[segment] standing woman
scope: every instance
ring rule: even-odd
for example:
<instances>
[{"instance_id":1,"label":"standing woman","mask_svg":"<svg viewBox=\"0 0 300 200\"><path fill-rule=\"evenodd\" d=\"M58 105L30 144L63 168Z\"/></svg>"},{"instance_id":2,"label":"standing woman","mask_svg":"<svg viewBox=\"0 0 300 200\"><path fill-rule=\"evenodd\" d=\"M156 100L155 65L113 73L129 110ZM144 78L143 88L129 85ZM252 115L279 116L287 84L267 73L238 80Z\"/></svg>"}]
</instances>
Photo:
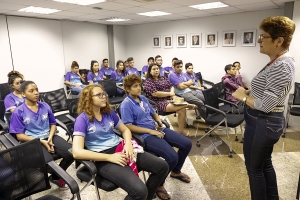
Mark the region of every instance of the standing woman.
<instances>
[{"instance_id":1,"label":"standing woman","mask_svg":"<svg viewBox=\"0 0 300 200\"><path fill-rule=\"evenodd\" d=\"M79 94L84 86L82 83L83 80L84 82L84 78L79 74L79 66L77 62L75 61L73 61L71 67L71 72L67 72L65 76L65 82L70 88L71 86L71 91L78 92Z\"/></svg>"},{"instance_id":2,"label":"standing woman","mask_svg":"<svg viewBox=\"0 0 300 200\"><path fill-rule=\"evenodd\" d=\"M124 96L125 92L123 88L123 79L126 75L126 70L124 66L124 64L122 60L118 60L116 64L116 68L117 68L116 70L112 72L111 77L111 78L116 80L116 82L118 89L117 87L117 92L118 96Z\"/></svg>"},{"instance_id":3,"label":"standing woman","mask_svg":"<svg viewBox=\"0 0 300 200\"><path fill-rule=\"evenodd\" d=\"M89 85L98 84L99 79L100 80L103 80L103 74L104 73L100 72L99 67L99 63L97 61L93 60L92 59L91 64L90 70L87 76L87 78Z\"/></svg>"},{"instance_id":4,"label":"standing woman","mask_svg":"<svg viewBox=\"0 0 300 200\"><path fill-rule=\"evenodd\" d=\"M94 160L97 168L97 170L99 175L112 182L119 187L126 191L129 195L124 200L151 200L155 193L156 189L163 180L168 171L168 166L166 162L156 156L146 152L137 154L134 152L131 140L132 136L130 131L123 123L116 114L110 107L108 101L108 96L103 89L101 85L94 85L84 88L80 97L78 105L78 112L79 116L77 117L74 125L73 142L72 151L75 159ZM151 172L151 174L145 183L139 178L127 164L128 160L133 161L135 157L137 169ZM116 150L122 139L114 133L113 129L117 129L121 132L125 142L125 144L122 152L117 152Z\"/></svg>"},{"instance_id":5,"label":"standing woman","mask_svg":"<svg viewBox=\"0 0 300 200\"><path fill-rule=\"evenodd\" d=\"M284 102L292 86L295 73L295 61L288 51L295 28L294 22L288 18L283 16L278 16L274 17L269 17L263 20L260 25L260 33L258 41L260 48L260 52L270 57L270 61L253 79L251 83L252 90L248 91L241 87L236 90L233 94L235 98L245 103L245 116L246 126L244 136L244 150L245 162L248 173L252 200L256 200L279 199L276 176L272 163L271 156L274 144L279 140L285 126L284 111Z\"/></svg>"},{"instance_id":6,"label":"standing woman","mask_svg":"<svg viewBox=\"0 0 300 200\"><path fill-rule=\"evenodd\" d=\"M23 80L24 76L20 73L17 71L12 71L7 75L8 77L8 84L13 90L13 92L12 92L6 96L4 100L5 110L6 113L12 113L15 109L17 107L24 103L25 100L21 93L20 88L20 86Z\"/></svg>"},{"instance_id":7,"label":"standing woman","mask_svg":"<svg viewBox=\"0 0 300 200\"><path fill-rule=\"evenodd\" d=\"M37 85L31 81L26 81L21 84L21 90L22 94L26 99L24 103L15 109L12 114L10 126L10 133L15 134L18 140L22 142L26 142L32 140L36 138L40 139L44 156L46 163L47 163L53 160L51 154L55 153L59 155L62 159L59 165L63 170L67 170L68 167L72 164L74 160L71 154L70 156L67 150L71 148L71 145L69 143L59 136L55 135L56 125L56 121L51 109L48 104L39 101L39 93ZM54 172L50 178L51 182L59 186L61 189L68 188L64 181L58 177Z\"/></svg>"}]
</instances>

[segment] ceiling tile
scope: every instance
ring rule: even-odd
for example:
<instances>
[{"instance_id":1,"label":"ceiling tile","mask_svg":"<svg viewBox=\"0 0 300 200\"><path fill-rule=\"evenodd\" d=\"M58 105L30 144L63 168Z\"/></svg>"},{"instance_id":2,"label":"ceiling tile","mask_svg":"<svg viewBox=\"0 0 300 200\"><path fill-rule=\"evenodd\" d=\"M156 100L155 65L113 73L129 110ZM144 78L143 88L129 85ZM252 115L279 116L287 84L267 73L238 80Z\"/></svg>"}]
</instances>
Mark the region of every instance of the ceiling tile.
<instances>
[{"instance_id":1,"label":"ceiling tile","mask_svg":"<svg viewBox=\"0 0 300 200\"><path fill-rule=\"evenodd\" d=\"M75 12L65 11L61 11L59 12L51 14L54 15L58 15L72 17L77 17L85 15L87 15L87 14Z\"/></svg>"},{"instance_id":2,"label":"ceiling tile","mask_svg":"<svg viewBox=\"0 0 300 200\"><path fill-rule=\"evenodd\" d=\"M166 0L169 2L178 4L188 6L200 4L214 2L218 0L180 0L182 1L176 0Z\"/></svg>"},{"instance_id":3,"label":"ceiling tile","mask_svg":"<svg viewBox=\"0 0 300 200\"><path fill-rule=\"evenodd\" d=\"M142 2L131 0L126 0L126 2L123 0L116 0L113 2L118 3L134 6L142 6L146 4L147 3L140 1Z\"/></svg>"},{"instance_id":4,"label":"ceiling tile","mask_svg":"<svg viewBox=\"0 0 300 200\"><path fill-rule=\"evenodd\" d=\"M246 0L223 0L222 2L231 6L241 5L250 4L265 2L269 2L270 4L271 0L250 0L252 1Z\"/></svg>"},{"instance_id":5,"label":"ceiling tile","mask_svg":"<svg viewBox=\"0 0 300 200\"><path fill-rule=\"evenodd\" d=\"M182 7L182 5L176 3L166 2L160 2L162 3L148 4L144 6L140 6L143 8L148 8L149 10L150 11L164 9L175 8Z\"/></svg>"},{"instance_id":6,"label":"ceiling tile","mask_svg":"<svg viewBox=\"0 0 300 200\"><path fill-rule=\"evenodd\" d=\"M107 16L101 15L82 15L84 16L77 17L75 18L81 19L87 21L95 20L100 19L107 18Z\"/></svg>"},{"instance_id":7,"label":"ceiling tile","mask_svg":"<svg viewBox=\"0 0 300 200\"><path fill-rule=\"evenodd\" d=\"M180 15L190 17L199 17L197 16L201 17L208 16L212 16L213 14L206 12L198 10L198 11L189 12L181 13L180 14Z\"/></svg>"},{"instance_id":8,"label":"ceiling tile","mask_svg":"<svg viewBox=\"0 0 300 200\"><path fill-rule=\"evenodd\" d=\"M14 11L27 7L26 5L16 4L12 3L0 2L0 8L4 10L16 10Z\"/></svg>"},{"instance_id":9,"label":"ceiling tile","mask_svg":"<svg viewBox=\"0 0 300 200\"><path fill-rule=\"evenodd\" d=\"M237 8L247 11L262 10L267 8L269 9L274 8L278 8L278 6L271 2L266 2L262 3L258 3L252 4L242 5L236 6Z\"/></svg>"},{"instance_id":10,"label":"ceiling tile","mask_svg":"<svg viewBox=\"0 0 300 200\"><path fill-rule=\"evenodd\" d=\"M118 3L112 2L104 2L102 3L95 4L89 5L87 6L90 7L98 7L109 10L122 10L128 8L133 7L135 6Z\"/></svg>"},{"instance_id":11,"label":"ceiling tile","mask_svg":"<svg viewBox=\"0 0 300 200\"><path fill-rule=\"evenodd\" d=\"M42 16L44 15L36 13L22 12L17 11L13 11L5 14L9 15L24 16Z\"/></svg>"},{"instance_id":12,"label":"ceiling tile","mask_svg":"<svg viewBox=\"0 0 300 200\"><path fill-rule=\"evenodd\" d=\"M205 12L212 13L230 13L232 10L232 12L235 11L241 11L243 10L233 7L222 7L224 8L211 9L205 10Z\"/></svg>"},{"instance_id":13,"label":"ceiling tile","mask_svg":"<svg viewBox=\"0 0 300 200\"><path fill-rule=\"evenodd\" d=\"M0 9L0 14L4 14L10 12L12 11L10 10L6 10Z\"/></svg>"},{"instance_id":14,"label":"ceiling tile","mask_svg":"<svg viewBox=\"0 0 300 200\"><path fill-rule=\"evenodd\" d=\"M161 11L172 13L177 13L188 12L192 12L198 10L193 8L187 7L179 7L177 8L173 8L161 9Z\"/></svg>"},{"instance_id":15,"label":"ceiling tile","mask_svg":"<svg viewBox=\"0 0 300 200\"><path fill-rule=\"evenodd\" d=\"M19 4L26 5L33 5L43 2L48 1L46 0L1 0L1 2L6 2Z\"/></svg>"},{"instance_id":16,"label":"ceiling tile","mask_svg":"<svg viewBox=\"0 0 300 200\"><path fill-rule=\"evenodd\" d=\"M73 8L77 8L81 7L81 6L73 4L65 3L58 2L52 1L48 1L40 3L39 3L35 5L35 6L54 9L64 10L68 10Z\"/></svg>"},{"instance_id":17,"label":"ceiling tile","mask_svg":"<svg viewBox=\"0 0 300 200\"><path fill-rule=\"evenodd\" d=\"M88 14L100 14L104 12L106 12L109 10L104 11L106 10L101 10L93 9L92 7L84 6L80 6L79 8L69 9L68 11L74 12L78 12Z\"/></svg>"},{"instance_id":18,"label":"ceiling tile","mask_svg":"<svg viewBox=\"0 0 300 200\"><path fill-rule=\"evenodd\" d=\"M122 10L122 12L131 13L138 13L147 12L150 10L148 8L136 7L130 7L132 8L127 8Z\"/></svg>"}]
</instances>

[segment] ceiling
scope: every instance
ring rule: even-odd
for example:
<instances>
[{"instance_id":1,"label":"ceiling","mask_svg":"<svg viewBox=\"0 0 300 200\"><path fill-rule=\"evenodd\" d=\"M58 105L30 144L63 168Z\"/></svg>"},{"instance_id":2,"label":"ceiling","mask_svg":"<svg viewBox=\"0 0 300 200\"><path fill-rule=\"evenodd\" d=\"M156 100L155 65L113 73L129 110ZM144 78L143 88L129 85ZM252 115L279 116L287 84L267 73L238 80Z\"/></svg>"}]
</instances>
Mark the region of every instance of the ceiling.
<instances>
[{"instance_id":1,"label":"ceiling","mask_svg":"<svg viewBox=\"0 0 300 200\"><path fill-rule=\"evenodd\" d=\"M22 16L42 18L64 20L85 21L104 24L112 24L127 25L176 20L182 19L203 17L221 15L226 14L247 12L270 9L283 8L285 3L293 0L220 0L220 1L229 5L230 7L221 8L202 11L188 7L192 5L217 1L218 0L107 0L106 2L85 6L55 2L51 0L0 0L0 13L7 15ZM40 14L20 12L17 10L27 7L32 6L56 9L62 10L63 11L51 14ZM137 15L136 13L155 11L156 10L172 13L173 14L159 17L149 17ZM120 22L108 22L102 19L110 18L113 17L130 19L130 21ZM95 9L92 7L100 7L102 10Z\"/></svg>"}]
</instances>

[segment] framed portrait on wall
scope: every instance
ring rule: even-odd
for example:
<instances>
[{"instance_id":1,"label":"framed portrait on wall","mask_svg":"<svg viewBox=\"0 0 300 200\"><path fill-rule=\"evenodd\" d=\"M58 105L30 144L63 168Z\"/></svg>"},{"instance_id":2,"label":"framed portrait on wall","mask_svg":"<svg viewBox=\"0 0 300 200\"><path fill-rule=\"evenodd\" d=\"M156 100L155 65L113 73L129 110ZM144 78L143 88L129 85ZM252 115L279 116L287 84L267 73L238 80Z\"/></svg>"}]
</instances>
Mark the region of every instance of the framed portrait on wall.
<instances>
[{"instance_id":1,"label":"framed portrait on wall","mask_svg":"<svg viewBox=\"0 0 300 200\"><path fill-rule=\"evenodd\" d=\"M191 34L190 36L191 44L190 44L192 48L201 47L201 41L202 41L201 37L201 33L196 33L198 34L194 33L196 34Z\"/></svg>"},{"instance_id":2,"label":"framed portrait on wall","mask_svg":"<svg viewBox=\"0 0 300 200\"><path fill-rule=\"evenodd\" d=\"M186 42L187 44L187 39L186 34L177 34L176 38L177 40L177 48L186 48L187 46Z\"/></svg>"},{"instance_id":3,"label":"framed portrait on wall","mask_svg":"<svg viewBox=\"0 0 300 200\"><path fill-rule=\"evenodd\" d=\"M164 48L173 48L173 42L172 35L165 35L164 38Z\"/></svg>"},{"instance_id":4,"label":"framed portrait on wall","mask_svg":"<svg viewBox=\"0 0 300 200\"><path fill-rule=\"evenodd\" d=\"M206 48L215 47L219 46L218 45L218 43L217 32L209 32L211 33L206 33L205 44L206 42Z\"/></svg>"},{"instance_id":5,"label":"framed portrait on wall","mask_svg":"<svg viewBox=\"0 0 300 200\"><path fill-rule=\"evenodd\" d=\"M242 33L241 40L242 46L255 46L256 44L256 29L251 29L247 30L243 30Z\"/></svg>"},{"instance_id":6,"label":"framed portrait on wall","mask_svg":"<svg viewBox=\"0 0 300 200\"><path fill-rule=\"evenodd\" d=\"M152 44L154 48L160 48L161 47L161 43L160 36L154 36L152 40Z\"/></svg>"},{"instance_id":7,"label":"framed portrait on wall","mask_svg":"<svg viewBox=\"0 0 300 200\"><path fill-rule=\"evenodd\" d=\"M224 31L222 36L223 38L223 46L226 47L236 46L236 31Z\"/></svg>"}]
</instances>

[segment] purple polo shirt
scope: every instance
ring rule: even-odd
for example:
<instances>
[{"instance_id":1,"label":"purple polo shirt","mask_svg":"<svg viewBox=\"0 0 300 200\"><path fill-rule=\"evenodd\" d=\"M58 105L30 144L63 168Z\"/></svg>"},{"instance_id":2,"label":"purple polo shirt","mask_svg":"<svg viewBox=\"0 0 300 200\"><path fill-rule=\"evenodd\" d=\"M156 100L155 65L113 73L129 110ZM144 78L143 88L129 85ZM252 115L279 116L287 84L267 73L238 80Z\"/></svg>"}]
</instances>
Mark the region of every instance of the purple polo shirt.
<instances>
[{"instance_id":1,"label":"purple polo shirt","mask_svg":"<svg viewBox=\"0 0 300 200\"><path fill-rule=\"evenodd\" d=\"M81 85L82 85L81 79L79 75L72 72L67 72L65 76L65 81L68 81L74 84Z\"/></svg>"},{"instance_id":2,"label":"purple polo shirt","mask_svg":"<svg viewBox=\"0 0 300 200\"><path fill-rule=\"evenodd\" d=\"M136 74L137 76L141 76L140 75L138 71L137 68L133 67L133 68L128 67L126 70L127 75Z\"/></svg>"},{"instance_id":3,"label":"purple polo shirt","mask_svg":"<svg viewBox=\"0 0 300 200\"><path fill-rule=\"evenodd\" d=\"M5 109L6 112L10 112L10 109L14 109L24 103L25 99L26 98L20 98L17 96L13 94L13 92L9 94L5 97L4 101Z\"/></svg>"},{"instance_id":4,"label":"purple polo shirt","mask_svg":"<svg viewBox=\"0 0 300 200\"><path fill-rule=\"evenodd\" d=\"M175 73L170 73L169 75L169 79L170 81L173 85L175 89L175 93L179 95L181 95L187 92L192 91L190 90L192 89L188 88L181 90L176 87L179 84L183 82L187 82L188 80L188 79L185 73L183 72L180 74L178 74L174 72Z\"/></svg>"},{"instance_id":5,"label":"purple polo shirt","mask_svg":"<svg viewBox=\"0 0 300 200\"><path fill-rule=\"evenodd\" d=\"M111 78L116 80L116 84L123 84L123 80L125 76L125 74L123 72L119 74L118 74L117 70L116 70L112 72L111 77Z\"/></svg>"},{"instance_id":6,"label":"purple polo shirt","mask_svg":"<svg viewBox=\"0 0 300 200\"><path fill-rule=\"evenodd\" d=\"M103 80L103 75L101 71L99 69L98 74L99 75L96 75L90 71L87 76L88 83L89 82L93 82L94 84L98 84L99 79L100 80Z\"/></svg>"},{"instance_id":7,"label":"purple polo shirt","mask_svg":"<svg viewBox=\"0 0 300 200\"><path fill-rule=\"evenodd\" d=\"M100 121L93 117L92 123L90 122L87 113L82 113L76 118L74 126L74 131L73 136L84 136L84 144L87 149L95 152L99 152L116 146L120 143L120 138L112 130L118 128L122 121L119 118L113 110L108 114L102 114L102 120Z\"/></svg>"},{"instance_id":8,"label":"purple polo shirt","mask_svg":"<svg viewBox=\"0 0 300 200\"><path fill-rule=\"evenodd\" d=\"M57 124L54 116L50 107L47 103L43 102L38 102L38 111L34 112L24 103L15 109L13 113L12 113L10 125L10 133L15 134L23 133L34 138L36 138L45 139L49 137L50 128L50 124L51 125Z\"/></svg>"},{"instance_id":9,"label":"purple polo shirt","mask_svg":"<svg viewBox=\"0 0 300 200\"><path fill-rule=\"evenodd\" d=\"M112 72L116 71L114 69L109 67L110 68L105 69L107 68L104 67L100 69L100 71L103 75L107 76L105 75L111 75L112 73Z\"/></svg>"},{"instance_id":10,"label":"purple polo shirt","mask_svg":"<svg viewBox=\"0 0 300 200\"><path fill-rule=\"evenodd\" d=\"M152 116L155 112L155 111L152 106L144 96L140 95L141 96L138 96L141 102L140 104L129 96L126 97L123 101L120 106L120 112L122 120L125 124L131 124L145 128L149 128L150 129L155 130L155 123L152 117ZM145 138L151 134L145 133L139 135L143 138Z\"/></svg>"},{"instance_id":11,"label":"purple polo shirt","mask_svg":"<svg viewBox=\"0 0 300 200\"><path fill-rule=\"evenodd\" d=\"M165 67L164 70L170 73L174 73L174 70L172 66L167 66L169 67Z\"/></svg>"},{"instance_id":12,"label":"purple polo shirt","mask_svg":"<svg viewBox=\"0 0 300 200\"><path fill-rule=\"evenodd\" d=\"M142 79L146 79L145 74L145 72L149 72L148 71L149 66L148 65L144 65L141 72L141 77Z\"/></svg>"},{"instance_id":13,"label":"purple polo shirt","mask_svg":"<svg viewBox=\"0 0 300 200\"><path fill-rule=\"evenodd\" d=\"M199 86L198 83L199 78L195 72L193 72L193 75L190 75L190 74L186 72L185 74L188 79L189 80L193 80L194 84L194 85L198 87Z\"/></svg>"}]
</instances>

